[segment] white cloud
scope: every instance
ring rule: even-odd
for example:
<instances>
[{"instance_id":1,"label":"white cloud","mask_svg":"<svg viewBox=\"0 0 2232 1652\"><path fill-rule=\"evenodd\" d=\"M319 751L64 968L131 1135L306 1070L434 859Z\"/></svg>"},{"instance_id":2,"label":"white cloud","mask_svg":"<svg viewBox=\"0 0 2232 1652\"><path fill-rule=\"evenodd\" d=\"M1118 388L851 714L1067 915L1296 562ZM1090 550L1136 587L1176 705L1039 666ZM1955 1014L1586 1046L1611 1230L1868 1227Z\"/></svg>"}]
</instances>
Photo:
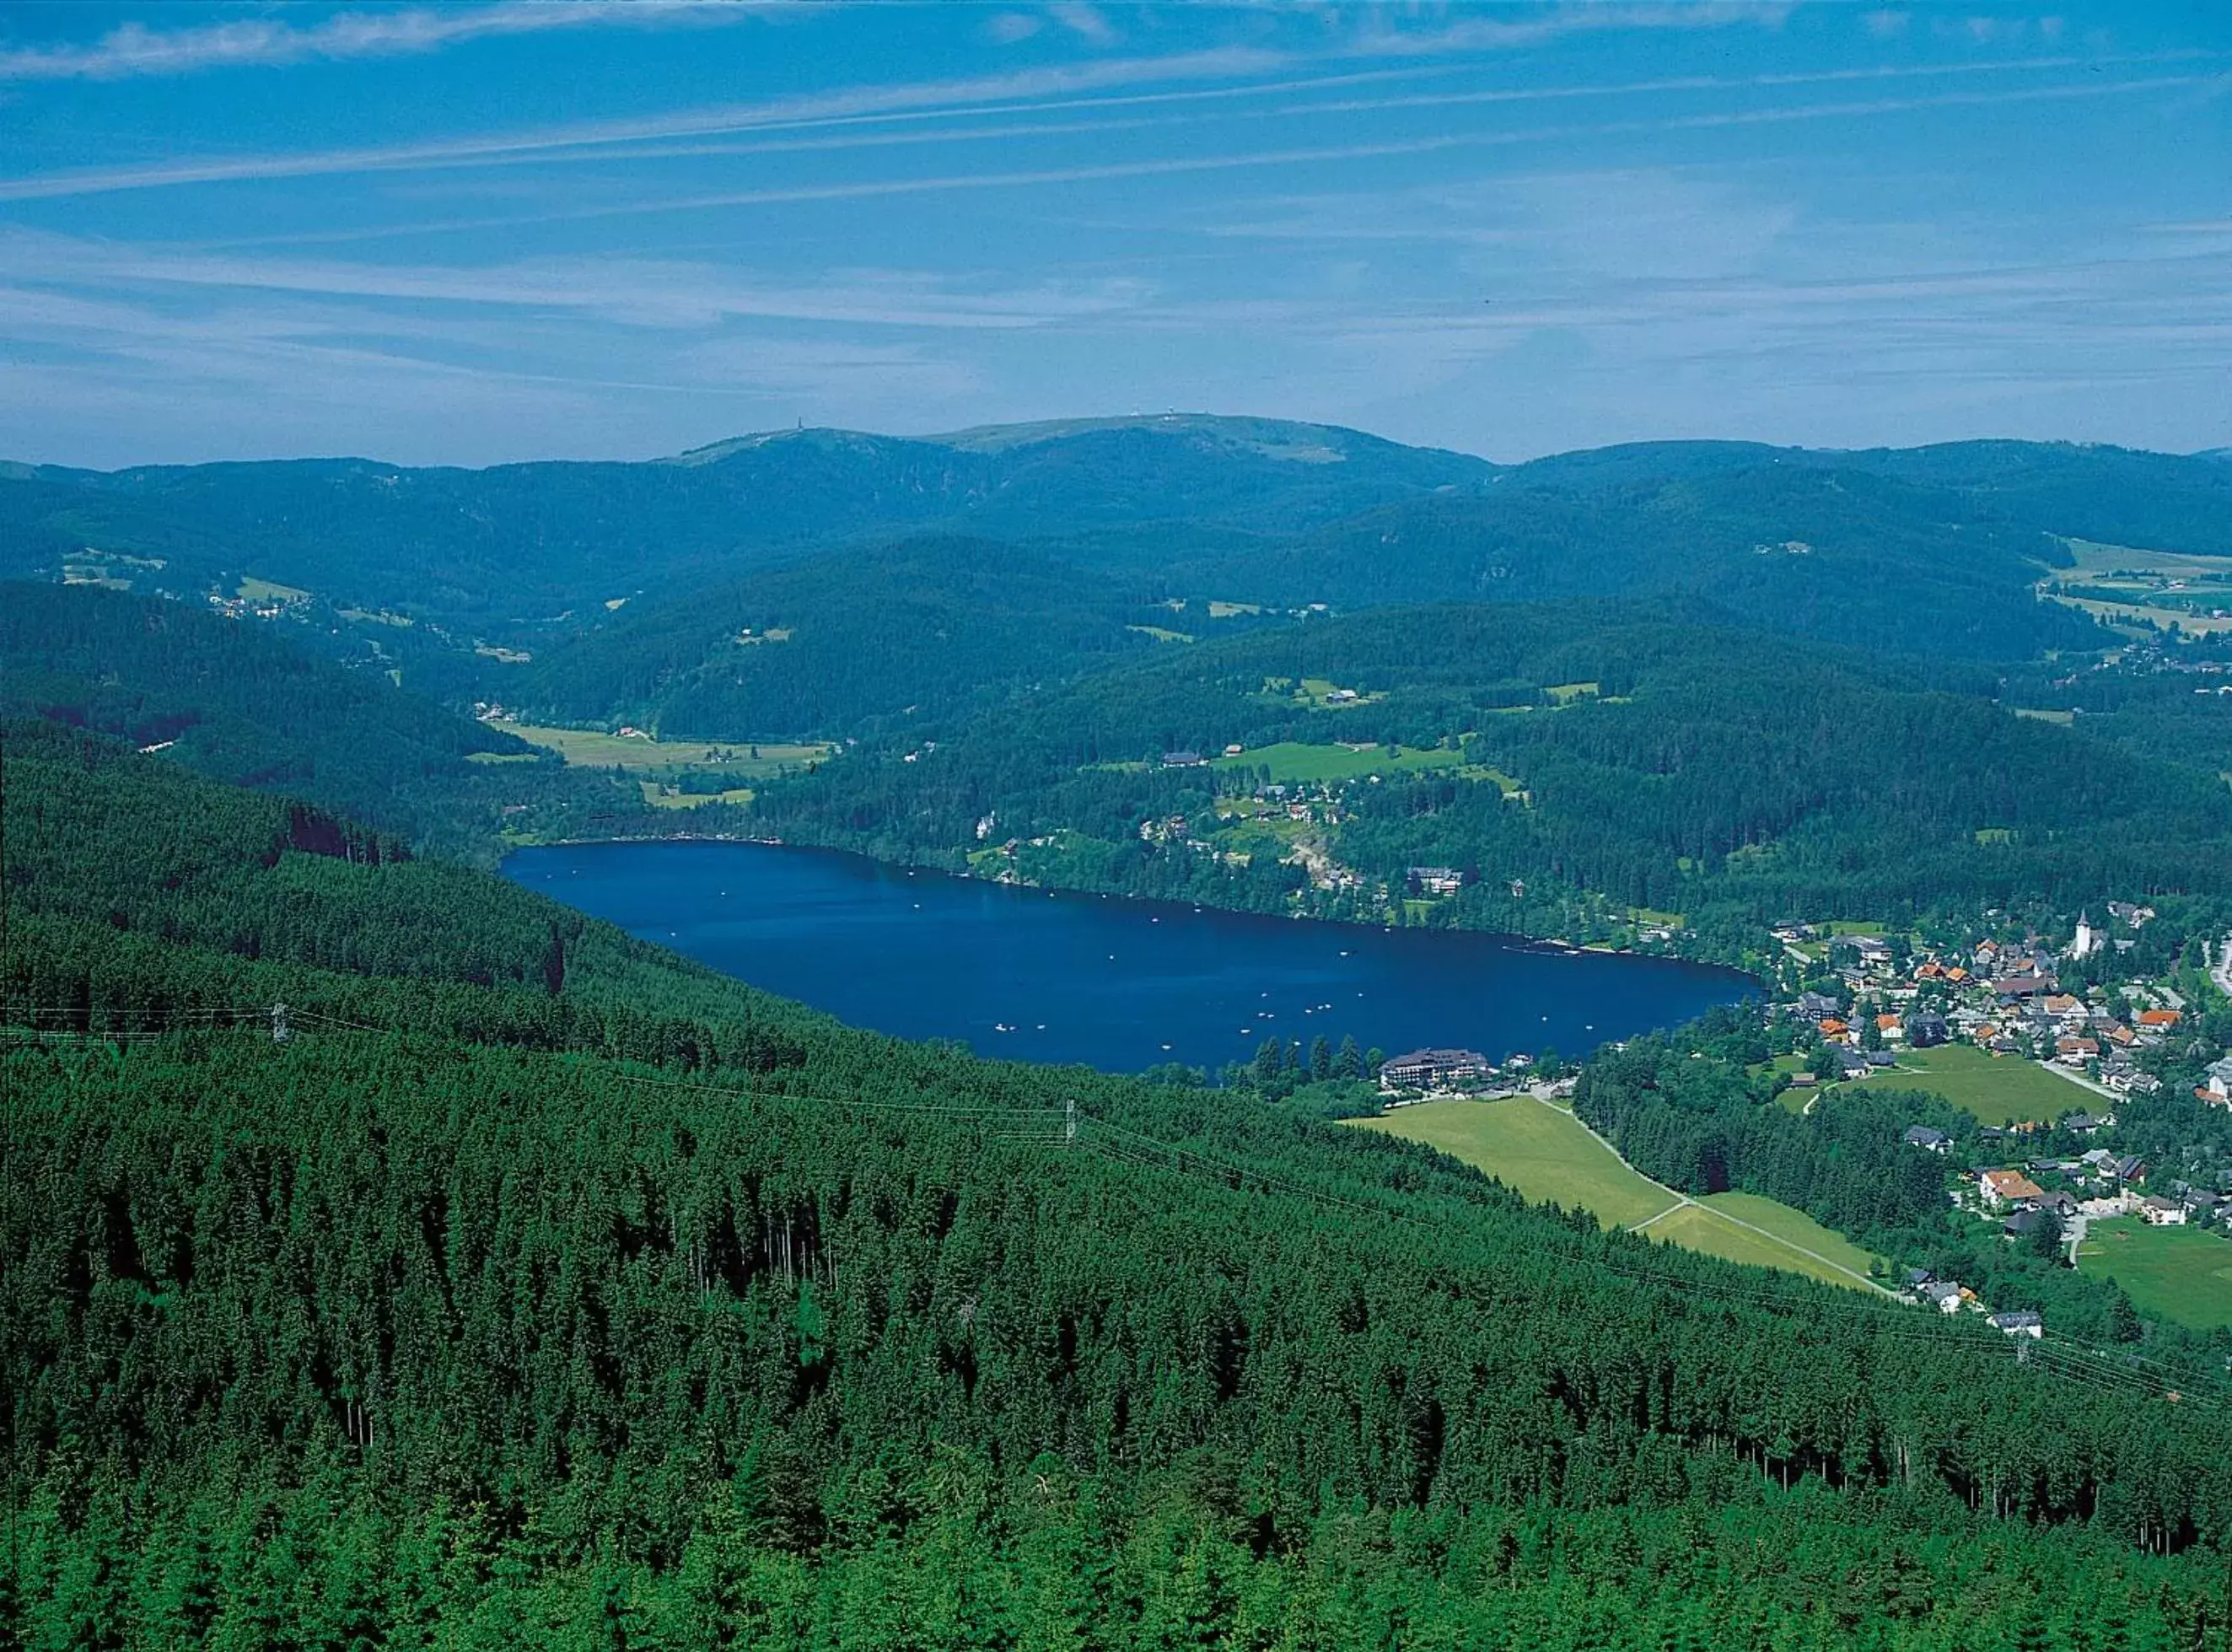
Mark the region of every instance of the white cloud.
<instances>
[{"instance_id":1,"label":"white cloud","mask_svg":"<svg viewBox=\"0 0 2232 1652\"><path fill-rule=\"evenodd\" d=\"M513 311L573 313L623 325L656 328L704 328L741 319L933 330L1012 330L1105 317L1143 302L1143 284L1126 279L1005 284L942 280L904 270L836 270L808 280L766 281L743 271L679 260L600 257L553 257L486 265L406 264L276 258L135 248L55 235L0 232L0 278L83 292L94 289L221 293L257 292L404 305L453 304Z\"/></svg>"},{"instance_id":2,"label":"white cloud","mask_svg":"<svg viewBox=\"0 0 2232 1652\"><path fill-rule=\"evenodd\" d=\"M1333 46L1304 51L1255 45L1220 46L1164 55L1112 59L935 81L861 87L623 120L601 120L438 142L166 162L0 179L0 199L54 198L122 190L466 164L492 159L769 128L892 119L937 119L1009 112L1009 107L1104 107L1119 101L1085 94L1154 83L1243 82L1210 88L1140 94L1136 101L1243 97L1428 72L1444 67L1423 61L1531 44L1573 30L1716 27L1779 21L1783 8L1703 3L1680 6L1567 5L1521 26L1465 20L1432 33L1390 28L1371 12L1359 31ZM480 35L613 22L724 19L802 0L502 0L477 10L346 14L309 30L262 20L166 34L123 29L92 48L0 49L0 79L176 72L224 62L289 62L316 55L419 50ZM1344 61L1399 56L1422 60L1408 68L1342 75L1309 74ZM1062 22L1090 38L1107 23L1089 7L1057 9ZM1022 14L1002 13L987 24L996 38L1017 38Z\"/></svg>"},{"instance_id":3,"label":"white cloud","mask_svg":"<svg viewBox=\"0 0 2232 1652\"><path fill-rule=\"evenodd\" d=\"M1081 0L1061 0L1049 7L1050 15L1061 24L1090 43L1103 46L1112 44L1118 39L1117 30L1098 8Z\"/></svg>"},{"instance_id":4,"label":"white cloud","mask_svg":"<svg viewBox=\"0 0 2232 1652\"><path fill-rule=\"evenodd\" d=\"M813 399L817 405L846 405L870 396L886 406L907 402L959 406L985 388L983 374L969 363L933 354L915 345L872 346L852 341L752 338L717 340L690 348L679 361L680 371L690 381L735 391Z\"/></svg>"},{"instance_id":5,"label":"white cloud","mask_svg":"<svg viewBox=\"0 0 2232 1652\"><path fill-rule=\"evenodd\" d=\"M1480 133L1462 132L1427 138L1256 151L1227 151L1185 157L1079 166L888 178L659 198L639 198L541 212L409 226L410 231L486 229L751 206L842 201L960 192L1004 190L1390 159L1598 138L1827 120L1862 120L1930 110L2124 96L2216 85L2216 75L2196 75L2116 81L2087 81L2054 86L1772 107ZM406 232L393 226L366 233L384 237Z\"/></svg>"},{"instance_id":6,"label":"white cloud","mask_svg":"<svg viewBox=\"0 0 2232 1652\"><path fill-rule=\"evenodd\" d=\"M747 104L717 106L634 120L590 120L553 127L422 144L378 146L104 168L0 180L0 199L52 198L116 191L211 182L308 177L420 166L443 166L533 153L713 135L739 131L829 126L869 120L996 114L1084 93L1146 83L1234 80L1279 71L1293 61L1285 55L1252 48L1215 49L1158 58L1116 60L933 81L852 87Z\"/></svg>"},{"instance_id":7,"label":"white cloud","mask_svg":"<svg viewBox=\"0 0 2232 1652\"><path fill-rule=\"evenodd\" d=\"M741 17L771 0L494 0L494 3L341 13L305 28L273 16L250 17L185 29L152 29L137 22L123 23L90 45L0 48L0 81L101 80L191 74L213 69L418 55L471 40L616 23L637 26L724 22Z\"/></svg>"}]
</instances>

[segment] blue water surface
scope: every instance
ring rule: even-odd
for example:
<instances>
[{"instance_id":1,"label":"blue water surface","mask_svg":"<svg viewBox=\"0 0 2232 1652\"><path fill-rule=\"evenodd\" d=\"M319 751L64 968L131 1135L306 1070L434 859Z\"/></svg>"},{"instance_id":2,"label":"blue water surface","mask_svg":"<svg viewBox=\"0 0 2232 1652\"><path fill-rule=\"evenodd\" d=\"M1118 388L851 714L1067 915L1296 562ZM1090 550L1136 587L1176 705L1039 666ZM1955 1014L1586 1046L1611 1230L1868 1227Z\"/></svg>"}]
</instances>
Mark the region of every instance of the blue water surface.
<instances>
[{"instance_id":1,"label":"blue water surface","mask_svg":"<svg viewBox=\"0 0 2232 1652\"><path fill-rule=\"evenodd\" d=\"M508 877L769 991L897 1037L961 1039L983 1054L1132 1071L1171 1059L1210 1069L1252 1055L1264 1038L1356 1040L1392 1053L1428 1044L1471 1048L1500 1060L1515 1052L1583 1054L1604 1042L1675 1024L1756 992L1752 979L1732 970L1653 958L1554 951L1487 933L1325 924L1140 901L1010 888L827 851L744 842L619 842L529 849L508 858Z\"/></svg>"}]
</instances>

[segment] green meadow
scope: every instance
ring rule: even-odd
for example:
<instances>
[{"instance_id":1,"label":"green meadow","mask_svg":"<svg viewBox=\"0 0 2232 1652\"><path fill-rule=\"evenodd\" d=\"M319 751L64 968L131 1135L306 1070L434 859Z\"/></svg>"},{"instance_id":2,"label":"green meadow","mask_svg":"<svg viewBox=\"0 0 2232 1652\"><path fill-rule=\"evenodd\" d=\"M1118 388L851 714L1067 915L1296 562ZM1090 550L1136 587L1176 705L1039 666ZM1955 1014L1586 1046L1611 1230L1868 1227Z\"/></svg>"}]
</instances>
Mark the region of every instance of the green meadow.
<instances>
[{"instance_id":1,"label":"green meadow","mask_svg":"<svg viewBox=\"0 0 2232 1652\"><path fill-rule=\"evenodd\" d=\"M1268 769L1273 781L1282 784L1322 782L1358 778L1372 774L1457 766L1464 761L1461 751L1400 746L1392 757L1385 746L1375 745L1358 748L1337 744L1322 745L1286 741L1213 759L1210 766L1220 769Z\"/></svg>"},{"instance_id":2,"label":"green meadow","mask_svg":"<svg viewBox=\"0 0 2232 1652\"><path fill-rule=\"evenodd\" d=\"M492 725L559 754L568 765L630 770L711 768L756 776L772 774L784 768L827 758L832 748L825 745L665 740L654 738L622 736L600 731L568 729L498 720Z\"/></svg>"},{"instance_id":3,"label":"green meadow","mask_svg":"<svg viewBox=\"0 0 2232 1652\"><path fill-rule=\"evenodd\" d=\"M2114 1278L2142 1311L2205 1330L2232 1325L2232 1241L2206 1229L2190 1226L2151 1226L2135 1216L2091 1222L2078 1256L2079 1271L2091 1276Z\"/></svg>"},{"instance_id":4,"label":"green meadow","mask_svg":"<svg viewBox=\"0 0 2232 1652\"><path fill-rule=\"evenodd\" d=\"M1901 1050L1895 1068L1861 1081L1877 1088L1926 1090L1970 1113L1982 1122L1998 1125L2030 1121L2046 1121L2086 1106L2090 1090L2017 1056L1995 1057L1972 1045L1949 1044L1919 1050Z\"/></svg>"},{"instance_id":5,"label":"green meadow","mask_svg":"<svg viewBox=\"0 0 2232 1652\"><path fill-rule=\"evenodd\" d=\"M1636 1172L1564 1109L1527 1096L1494 1102L1452 1101L1422 1103L1354 1123L1358 1127L1430 1145L1493 1175L1527 1200L1591 1211L1602 1225L1640 1229L1653 1239L1730 1260L1793 1272L1850 1288L1870 1289L1868 1253L1795 1210L1761 1196L1731 1192L1689 1200Z\"/></svg>"}]
</instances>

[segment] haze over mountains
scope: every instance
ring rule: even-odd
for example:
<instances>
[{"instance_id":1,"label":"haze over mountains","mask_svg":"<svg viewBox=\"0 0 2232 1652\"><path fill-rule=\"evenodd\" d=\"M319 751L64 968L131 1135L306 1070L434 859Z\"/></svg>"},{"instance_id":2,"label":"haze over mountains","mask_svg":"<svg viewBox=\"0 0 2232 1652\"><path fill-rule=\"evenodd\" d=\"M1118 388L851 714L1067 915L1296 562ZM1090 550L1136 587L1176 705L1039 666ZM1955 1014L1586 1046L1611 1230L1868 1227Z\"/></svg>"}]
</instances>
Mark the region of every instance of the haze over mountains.
<instances>
[{"instance_id":1,"label":"haze over mountains","mask_svg":"<svg viewBox=\"0 0 2232 1652\"><path fill-rule=\"evenodd\" d=\"M1457 787L1437 819L1350 834L1381 862L1500 856L1528 885L1692 912L1736 901L1750 922L1796 899L1931 900L1945 887L2216 887L2180 849L2232 834L2224 708L2173 672L2092 671L2155 626L2073 598L2118 562L2215 569L2232 553L2232 466L2218 458L2008 441L1849 452L1686 441L1606 448L1509 466L1316 425L1170 414L982 428L918 439L806 429L741 438L656 462L414 470L347 459L93 472L22 467L0 480L7 574L190 597L158 648L134 641L163 610L26 597L9 645L23 661L10 701L143 741L169 740L206 772L256 785L294 785L393 829L485 844L490 827L570 834L636 805L577 771L497 775L486 762L522 751L457 714L492 702L533 720L715 741L840 741L854 754L818 775L759 782L755 829L959 868L986 820L1107 846L1040 875L1217 899L1287 901L1288 888L1195 889L1200 868L1139 850L1139 822L1199 812L1189 780L1151 771L1163 751L1342 739L1465 748L1528 790L1531 809L1505 813L1494 788ZM1340 681L1361 699L1341 715L1263 689L1271 680ZM228 642L203 595L273 622L269 643ZM1581 715L1513 719L1575 682L1603 698ZM1496 923L1555 932L1568 915L1515 906ZM2081 730L2013 722L2008 707L2086 717ZM391 736L348 735L395 703Z\"/></svg>"},{"instance_id":2,"label":"haze over mountains","mask_svg":"<svg viewBox=\"0 0 2232 1652\"><path fill-rule=\"evenodd\" d=\"M1256 420L1171 415L996 427L917 439L809 429L741 438L653 463L554 462L470 470L404 468L354 458L91 472L16 465L0 474L1 572L18 576L125 556L163 559L163 577L116 569L144 589L252 576L344 602L482 628L499 642L600 616L613 599L653 600L840 545L933 530L1018 541L1102 575L1151 573L1171 582L1225 582L1232 600L1335 603L1703 589L1795 543L1816 557L1801 583L1898 577L2006 585L2059 558L2052 535L2207 554L2232 554L2232 466L2215 456L2178 457L2105 447L1994 442L1847 453L1728 443L1663 443L1595 450L1509 466L1325 426Z\"/></svg>"}]
</instances>

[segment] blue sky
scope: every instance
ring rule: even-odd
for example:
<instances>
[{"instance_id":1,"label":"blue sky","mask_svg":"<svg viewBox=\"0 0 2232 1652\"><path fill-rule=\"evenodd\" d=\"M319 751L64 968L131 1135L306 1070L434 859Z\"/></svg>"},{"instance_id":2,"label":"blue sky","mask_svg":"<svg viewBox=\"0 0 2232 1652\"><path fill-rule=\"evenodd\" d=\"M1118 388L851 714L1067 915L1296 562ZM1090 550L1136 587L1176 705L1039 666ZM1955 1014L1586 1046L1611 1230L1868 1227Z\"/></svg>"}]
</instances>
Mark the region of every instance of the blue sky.
<instances>
[{"instance_id":1,"label":"blue sky","mask_svg":"<svg viewBox=\"0 0 2232 1652\"><path fill-rule=\"evenodd\" d=\"M1850 446L2002 434L2191 450L2232 441L2232 6L1656 3L1359 8L495 0L486 5L52 7L19 3L0 12L0 456L93 465L336 452L463 465L548 456L644 457L798 420L913 433L1004 420L1183 408L1319 420L1508 459L1613 441L1708 435Z\"/></svg>"}]
</instances>

